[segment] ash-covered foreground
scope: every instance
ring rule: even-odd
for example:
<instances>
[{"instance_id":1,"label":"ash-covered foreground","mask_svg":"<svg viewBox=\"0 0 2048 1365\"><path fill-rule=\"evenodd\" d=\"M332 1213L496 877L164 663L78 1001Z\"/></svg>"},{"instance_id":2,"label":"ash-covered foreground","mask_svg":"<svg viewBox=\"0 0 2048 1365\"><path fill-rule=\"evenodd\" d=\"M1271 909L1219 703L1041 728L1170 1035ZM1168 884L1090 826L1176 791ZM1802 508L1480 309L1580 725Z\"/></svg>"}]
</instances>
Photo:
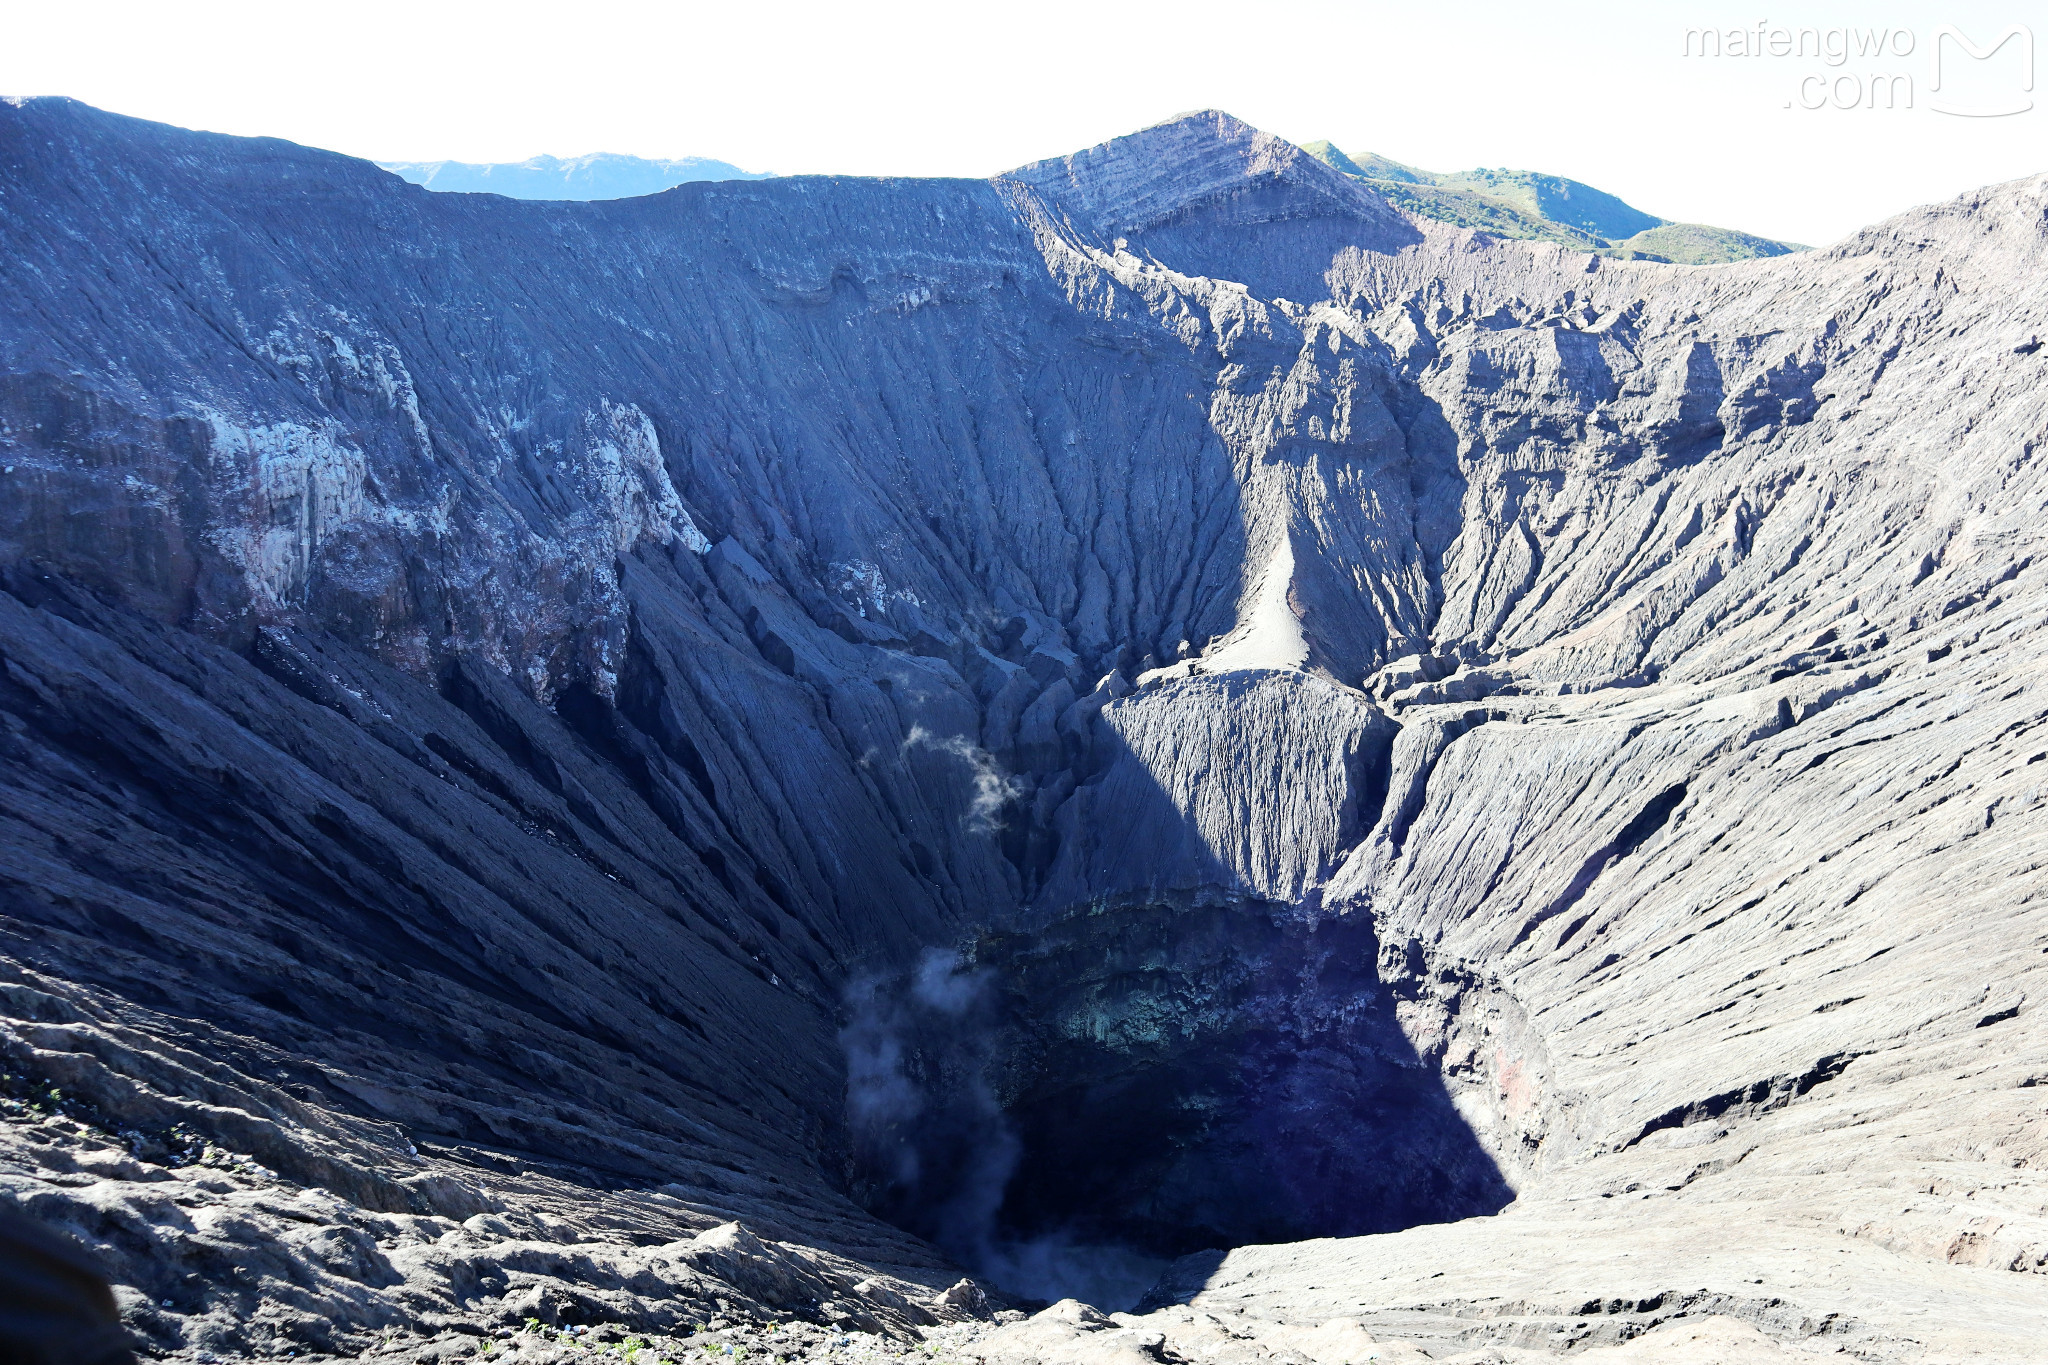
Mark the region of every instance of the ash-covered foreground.
<instances>
[{"instance_id":1,"label":"ash-covered foreground","mask_svg":"<svg viewBox=\"0 0 2048 1365\"><path fill-rule=\"evenodd\" d=\"M1995 187L1798 256L1701 269L1617 261L1417 222L1303 152L1219 114L1195 115L985 183L780 179L584 205L434 195L348 158L30 101L0 104L0 872L9 1198L101 1245L138 1338L173 1358L306 1355L625 1352L698 1360L714 1317L752 1353L932 1352L994 1361L1484 1359L1603 1349L1611 1360L2036 1358L2048 1266L2048 1044L2035 1020L2048 959L2043 439L2048 439L2048 179ZM1067 1247L1075 1270L1171 1261L1136 1317L1065 1304L1001 1325L964 1275L1044 1270Z\"/></svg>"}]
</instances>

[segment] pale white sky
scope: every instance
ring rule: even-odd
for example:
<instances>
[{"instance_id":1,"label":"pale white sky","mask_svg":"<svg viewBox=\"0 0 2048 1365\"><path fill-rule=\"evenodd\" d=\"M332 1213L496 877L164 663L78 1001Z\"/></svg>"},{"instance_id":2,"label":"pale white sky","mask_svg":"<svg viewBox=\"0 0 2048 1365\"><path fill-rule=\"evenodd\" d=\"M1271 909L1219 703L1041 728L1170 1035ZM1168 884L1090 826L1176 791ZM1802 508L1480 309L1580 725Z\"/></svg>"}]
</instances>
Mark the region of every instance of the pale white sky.
<instances>
[{"instance_id":1,"label":"pale white sky","mask_svg":"<svg viewBox=\"0 0 2048 1365\"><path fill-rule=\"evenodd\" d=\"M1187 109L1215 106L1298 142L1321 137L1439 171L1510 165L1567 174L1617 194L1649 212L1820 244L1900 209L2048 168L2048 109L1997 117L1950 117L1927 106L1946 96L1985 109L2048 95L2048 71L2036 92L2020 92L2018 39L1984 62L1969 59L1948 39L1946 91L1929 90L1937 28L1954 23L1981 46L2015 23L2048 28L2048 7L1966 0L1816 4L1410 2L1033 0L1029 3L637 3L633 0L471 4L378 0L322 5L226 0L71 0L41 5L9 0L0 13L0 94L67 94L118 112L222 132L273 135L371 158L497 160L609 150L649 156L705 155L779 172L979 176L1100 141ZM1770 28L1889 30L1884 56L1844 60L1769 53ZM1761 56L1684 57L1686 29L1762 24ZM1867 108L1869 76L1910 76L1915 108ZM1830 97L1858 108L1799 108Z\"/></svg>"}]
</instances>

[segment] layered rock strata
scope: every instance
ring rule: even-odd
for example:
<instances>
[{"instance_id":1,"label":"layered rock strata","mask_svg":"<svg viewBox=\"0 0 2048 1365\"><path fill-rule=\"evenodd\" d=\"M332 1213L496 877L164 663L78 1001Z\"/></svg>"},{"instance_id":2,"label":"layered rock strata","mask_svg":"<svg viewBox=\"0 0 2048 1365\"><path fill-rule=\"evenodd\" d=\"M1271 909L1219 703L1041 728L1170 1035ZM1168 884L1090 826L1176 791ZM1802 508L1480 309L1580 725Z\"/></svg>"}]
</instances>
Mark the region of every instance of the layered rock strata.
<instances>
[{"instance_id":1,"label":"layered rock strata","mask_svg":"<svg viewBox=\"0 0 2048 1365\"><path fill-rule=\"evenodd\" d=\"M1288 144L1209 112L984 182L789 178L580 205L433 195L346 157L139 124L60 100L0 104L0 925L5 931L10 1197L105 1247L134 1330L166 1353L354 1352L395 1331L416 1354L470 1351L528 1319L659 1331L800 1317L823 1354L987 1314L958 1274L1068 1242L1178 1256L1141 1319L1109 1327L1074 1308L972 1342L993 1360L1083 1339L1155 1358L1352 1351L1357 1334L1425 1353L1632 1350L1696 1330L1879 1359L2023 1359L2036 1348L2048 1247L2048 1050L2032 1021L2048 951L2040 530L2048 180L2021 181L1900 217L1817 253L1703 269L1615 261L1418 222Z\"/></svg>"}]
</instances>

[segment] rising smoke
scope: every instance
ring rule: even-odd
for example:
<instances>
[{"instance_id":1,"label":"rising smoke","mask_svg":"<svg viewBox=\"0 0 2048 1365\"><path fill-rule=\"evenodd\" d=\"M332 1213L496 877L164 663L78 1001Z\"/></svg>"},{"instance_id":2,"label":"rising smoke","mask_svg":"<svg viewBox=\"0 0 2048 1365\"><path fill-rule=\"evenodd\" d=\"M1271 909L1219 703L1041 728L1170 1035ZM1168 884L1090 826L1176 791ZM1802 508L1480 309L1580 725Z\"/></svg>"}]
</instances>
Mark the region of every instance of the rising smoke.
<instances>
[{"instance_id":1,"label":"rising smoke","mask_svg":"<svg viewBox=\"0 0 2048 1365\"><path fill-rule=\"evenodd\" d=\"M850 1020L840 1035L848 1066L848 1112L854 1141L859 1193L873 1210L932 1241L971 1266L983 1260L994 1241L996 1216L1019 1153L1019 1143L987 1080L997 1032L999 1006L991 972L967 965L957 952L932 947L906 976L863 978L849 990Z\"/></svg>"},{"instance_id":2,"label":"rising smoke","mask_svg":"<svg viewBox=\"0 0 2048 1365\"><path fill-rule=\"evenodd\" d=\"M974 966L953 950L931 948L906 973L861 978L848 991L849 1021L840 1034L848 1073L847 1109L854 1143L857 1195L870 1210L934 1243L981 1276L1023 1299L1048 1301L1072 1296L1113 1311L1133 1306L1167 1263L1125 1248L1081 1244L1059 1233L1031 1238L1005 1236L1000 1219L1006 1190L1021 1157L1021 1143L990 1082L1002 1031L1002 1001L993 970Z\"/></svg>"},{"instance_id":3,"label":"rising smoke","mask_svg":"<svg viewBox=\"0 0 2048 1365\"><path fill-rule=\"evenodd\" d=\"M1001 829L1003 808L1025 788L1021 779L1003 772L992 754L960 736L935 736L920 725L913 725L903 742L902 751L906 757L915 748L926 748L958 758L968 765L975 790L963 821L969 831L976 834L991 833Z\"/></svg>"}]
</instances>

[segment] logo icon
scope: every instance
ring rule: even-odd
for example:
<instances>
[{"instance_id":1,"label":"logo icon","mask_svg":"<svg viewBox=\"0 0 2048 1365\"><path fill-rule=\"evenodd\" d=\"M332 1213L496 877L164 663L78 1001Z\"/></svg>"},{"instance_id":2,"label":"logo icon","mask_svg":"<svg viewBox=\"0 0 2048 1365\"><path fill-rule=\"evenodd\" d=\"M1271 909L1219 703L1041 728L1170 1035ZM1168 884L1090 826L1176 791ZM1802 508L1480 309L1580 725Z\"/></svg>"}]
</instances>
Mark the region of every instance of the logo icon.
<instances>
[{"instance_id":1,"label":"logo icon","mask_svg":"<svg viewBox=\"0 0 2048 1365\"><path fill-rule=\"evenodd\" d=\"M1972 89L1986 97L1978 101L1953 102L1945 98L1930 99L1929 107L1940 113L1975 118L2000 117L2027 112L2033 108L2034 58L2034 41L2030 28L2015 24L1987 46L1981 47L1954 25L1943 25L1935 31L1930 50L1931 75L1930 92L1944 91L1944 59L1950 48L1944 39L1952 39L1954 47L1975 61L1987 63L2016 38L2020 69L2017 94L2007 92L2002 96L1984 89Z\"/></svg>"}]
</instances>

